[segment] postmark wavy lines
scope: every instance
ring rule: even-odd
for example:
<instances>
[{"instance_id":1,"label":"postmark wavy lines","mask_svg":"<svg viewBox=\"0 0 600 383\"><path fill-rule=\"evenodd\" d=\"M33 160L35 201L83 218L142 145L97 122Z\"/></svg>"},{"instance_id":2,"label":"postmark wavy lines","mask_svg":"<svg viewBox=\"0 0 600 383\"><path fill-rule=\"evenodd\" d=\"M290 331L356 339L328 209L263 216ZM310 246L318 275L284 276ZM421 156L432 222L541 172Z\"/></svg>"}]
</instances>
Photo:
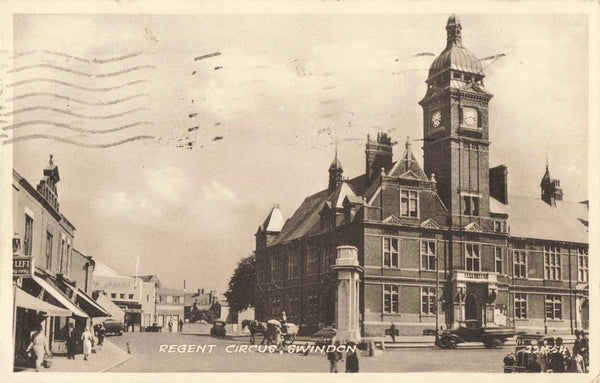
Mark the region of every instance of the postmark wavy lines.
<instances>
[{"instance_id":1,"label":"postmark wavy lines","mask_svg":"<svg viewBox=\"0 0 600 383\"><path fill-rule=\"evenodd\" d=\"M46 54L73 59L74 60L87 63L95 63L102 64L107 63L116 62L139 56L146 52L138 52L125 55L117 57L105 59L88 59L67 54L63 52L58 51L44 50L31 50L16 54L11 58L14 59L21 57L37 54Z\"/></svg>"},{"instance_id":2,"label":"postmark wavy lines","mask_svg":"<svg viewBox=\"0 0 600 383\"><path fill-rule=\"evenodd\" d=\"M113 128L105 129L87 129L81 128L64 123L60 123L52 121L44 120L33 120L7 126L2 128L3 131L12 130L18 129L23 127L35 125L44 125L68 129L74 131L83 133L96 134L103 134L116 132L125 130L131 128L144 125L153 125L153 123L149 121L140 121L128 124Z\"/></svg>"},{"instance_id":3,"label":"postmark wavy lines","mask_svg":"<svg viewBox=\"0 0 600 383\"><path fill-rule=\"evenodd\" d=\"M145 110L149 110L149 108L142 107L129 110L120 113L109 115L85 115L72 112L68 110L60 109L51 107L41 106L35 106L16 110L4 114L4 116L16 115L17 114L36 111L38 110L47 111L69 115L74 117L90 119L97 120L106 120L116 118L135 113L141 111Z\"/></svg>"},{"instance_id":4,"label":"postmark wavy lines","mask_svg":"<svg viewBox=\"0 0 600 383\"><path fill-rule=\"evenodd\" d=\"M13 73L20 72L33 69L42 69L46 68L69 73L81 76L92 78L107 78L125 74L139 70L146 69L155 69L154 65L143 65L124 69L116 72L106 73L98 73L100 74L82 72L67 68L55 65L49 64L34 64L20 67L7 71L7 73Z\"/></svg>"},{"instance_id":5,"label":"postmark wavy lines","mask_svg":"<svg viewBox=\"0 0 600 383\"><path fill-rule=\"evenodd\" d=\"M137 94L119 99L109 101L101 102L90 102L78 99L49 92L34 92L32 93L24 94L7 99L8 102L18 100L34 97L51 97L84 105L95 106L105 106L114 105L134 99L139 97L148 96L148 93L143 93Z\"/></svg>"},{"instance_id":6,"label":"postmark wavy lines","mask_svg":"<svg viewBox=\"0 0 600 383\"><path fill-rule=\"evenodd\" d=\"M81 147L88 148L107 148L117 146L134 141L155 139L155 136L146 135L142 135L131 137L117 141L109 143L103 144L93 144L76 141L70 139L48 134L33 134L31 135L22 136L6 140L3 143L3 145L16 143L28 140L39 139L47 139L61 142Z\"/></svg>"},{"instance_id":7,"label":"postmark wavy lines","mask_svg":"<svg viewBox=\"0 0 600 383\"><path fill-rule=\"evenodd\" d=\"M152 81L145 79L131 81L126 83L120 84L112 87L96 88L85 87L62 81L54 79L48 78L34 78L15 82L16 83L7 84L7 87L14 87L27 84L39 82L44 82L56 84L74 88L87 91L100 92L107 92L142 83L148 83Z\"/></svg>"}]
</instances>

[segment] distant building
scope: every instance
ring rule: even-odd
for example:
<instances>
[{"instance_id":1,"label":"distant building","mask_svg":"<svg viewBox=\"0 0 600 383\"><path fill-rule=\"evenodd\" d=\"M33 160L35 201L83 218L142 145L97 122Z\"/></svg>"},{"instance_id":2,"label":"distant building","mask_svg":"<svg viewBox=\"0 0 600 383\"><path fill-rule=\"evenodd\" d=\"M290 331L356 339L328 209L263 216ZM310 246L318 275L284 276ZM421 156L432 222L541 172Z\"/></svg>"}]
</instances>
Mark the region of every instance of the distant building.
<instances>
[{"instance_id":1,"label":"distant building","mask_svg":"<svg viewBox=\"0 0 600 383\"><path fill-rule=\"evenodd\" d=\"M102 262L97 262L93 282L93 290L98 293L102 293L116 305L122 309L124 313L124 323L133 327L133 329L139 331L140 327L146 327L152 325L155 312L155 305L154 303L156 295L154 283L146 282L141 278L126 276L121 275Z\"/></svg>"},{"instance_id":2,"label":"distant building","mask_svg":"<svg viewBox=\"0 0 600 383\"><path fill-rule=\"evenodd\" d=\"M177 325L180 319L184 320L184 292L181 290L171 289L163 287L157 287L156 314L156 322L158 325L163 327L163 331L168 330L169 321L172 321L173 326L171 331L176 332L179 330Z\"/></svg>"},{"instance_id":3,"label":"distant building","mask_svg":"<svg viewBox=\"0 0 600 383\"><path fill-rule=\"evenodd\" d=\"M282 224L280 208L274 207L256 233L257 295L256 315L261 321L276 317L285 309L289 321L300 324L302 332L314 332L319 324L330 325L335 323L336 276L331 267L336 261L336 246L351 245L357 247L359 263L363 268L359 297L359 310L363 336L382 336L392 322L404 334L419 334L440 324L455 328L461 321L469 320L481 325L514 325L518 330L546 333L566 333L589 326L588 203L564 201L560 182L550 176L548 165L540 183L541 197L508 195L508 173L505 166L489 167L489 131L488 104L493 95L484 87L482 62L462 44L461 23L453 14L447 22L447 46L431 65L426 82L426 93L420 104L423 110L423 167L415 160L409 140L401 157L394 161L392 138L382 132L375 138L367 137L364 173L350 179L343 177L343 168L336 155L330 166L328 187L307 197L293 215Z\"/></svg>"},{"instance_id":4,"label":"distant building","mask_svg":"<svg viewBox=\"0 0 600 383\"><path fill-rule=\"evenodd\" d=\"M184 304L184 317L186 321L189 321L194 313L198 311L207 310L211 309L216 302L218 302L218 296L216 290L211 290L207 292L203 289L198 289L197 292L185 293Z\"/></svg>"}]
</instances>

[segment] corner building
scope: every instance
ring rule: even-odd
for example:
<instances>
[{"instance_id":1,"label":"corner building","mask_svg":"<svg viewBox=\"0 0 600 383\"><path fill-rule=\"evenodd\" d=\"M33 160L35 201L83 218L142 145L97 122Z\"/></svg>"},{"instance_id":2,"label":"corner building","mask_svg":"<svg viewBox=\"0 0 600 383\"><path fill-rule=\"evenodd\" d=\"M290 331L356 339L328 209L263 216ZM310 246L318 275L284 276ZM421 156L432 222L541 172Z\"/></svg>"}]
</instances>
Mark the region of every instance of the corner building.
<instances>
[{"instance_id":1,"label":"corner building","mask_svg":"<svg viewBox=\"0 0 600 383\"><path fill-rule=\"evenodd\" d=\"M336 155L330 167L328 188L306 198L292 216L284 222L279 207L274 207L256 234L258 293L256 317L265 320L286 311L289 320L300 325L301 331L311 333L321 325L333 325L335 320L335 275L331 268L335 261L337 245L351 245L358 248L360 265L365 268L361 279L359 312L362 336L382 336L393 322L403 335L422 334L424 330L434 330L437 323L451 329L466 319L484 326L514 326L521 331L557 334L588 327L588 203L564 201L559 180L552 179L547 165L540 184L541 197L508 195L508 172L505 166L489 167L489 130L488 105L493 95L484 87L484 74L481 61L462 44L462 25L453 14L446 25L447 46L431 65L426 83L426 93L420 104L423 110L424 166L420 166L407 142L401 158L394 162L391 138L382 132L375 139L367 136L365 173L352 179L344 178L342 165Z\"/></svg>"}]
</instances>

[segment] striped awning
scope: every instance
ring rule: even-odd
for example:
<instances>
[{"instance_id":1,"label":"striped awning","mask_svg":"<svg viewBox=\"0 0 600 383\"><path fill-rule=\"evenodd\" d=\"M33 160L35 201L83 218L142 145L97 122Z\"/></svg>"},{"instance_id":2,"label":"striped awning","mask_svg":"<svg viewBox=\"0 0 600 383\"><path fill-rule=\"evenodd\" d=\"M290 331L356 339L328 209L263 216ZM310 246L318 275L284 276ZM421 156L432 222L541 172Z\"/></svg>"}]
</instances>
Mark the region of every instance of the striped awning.
<instances>
[{"instance_id":1,"label":"striped awning","mask_svg":"<svg viewBox=\"0 0 600 383\"><path fill-rule=\"evenodd\" d=\"M33 280L48 293L53 296L56 300L66 308L71 311L73 315L84 318L89 318L89 316L85 313L73 303L60 291L56 288L51 285L46 281L44 279L34 275Z\"/></svg>"}]
</instances>

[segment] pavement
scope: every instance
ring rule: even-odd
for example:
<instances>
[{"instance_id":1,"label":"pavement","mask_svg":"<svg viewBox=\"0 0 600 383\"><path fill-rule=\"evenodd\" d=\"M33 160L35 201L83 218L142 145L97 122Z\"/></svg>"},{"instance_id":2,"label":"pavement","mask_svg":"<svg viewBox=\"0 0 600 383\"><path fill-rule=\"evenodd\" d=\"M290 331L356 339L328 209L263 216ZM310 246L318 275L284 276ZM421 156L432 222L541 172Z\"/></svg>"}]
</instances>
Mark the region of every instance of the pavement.
<instances>
[{"instance_id":1,"label":"pavement","mask_svg":"<svg viewBox=\"0 0 600 383\"><path fill-rule=\"evenodd\" d=\"M52 359L52 366L48 369L43 369L44 372L103 372L119 365L134 357L129 354L106 339L105 338L102 348L91 354L86 362L81 354L77 354L74 360L69 359L65 356L54 356ZM35 372L34 368L22 370L24 372Z\"/></svg>"}]
</instances>

